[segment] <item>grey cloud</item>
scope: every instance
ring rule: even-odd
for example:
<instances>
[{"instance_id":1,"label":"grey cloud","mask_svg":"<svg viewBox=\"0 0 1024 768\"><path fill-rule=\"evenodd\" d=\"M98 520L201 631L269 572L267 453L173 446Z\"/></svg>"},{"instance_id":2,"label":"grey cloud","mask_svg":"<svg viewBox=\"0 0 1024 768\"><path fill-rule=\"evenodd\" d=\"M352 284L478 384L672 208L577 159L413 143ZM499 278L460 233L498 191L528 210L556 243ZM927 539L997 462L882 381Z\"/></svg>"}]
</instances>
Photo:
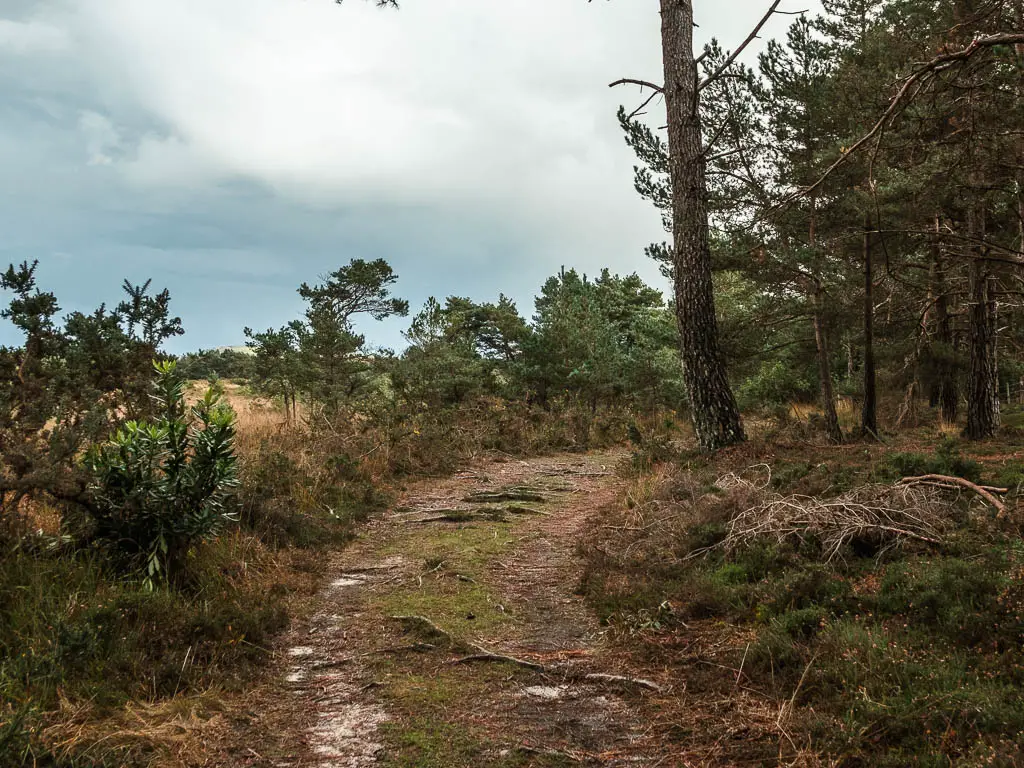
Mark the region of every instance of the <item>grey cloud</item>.
<instances>
[{"instance_id":1,"label":"grey cloud","mask_svg":"<svg viewBox=\"0 0 1024 768\"><path fill-rule=\"evenodd\" d=\"M607 82L624 75L659 78L657 4L636 2L416 0L393 14L356 1L339 7L329 0L184 0L171 4L129 0L0 0L0 232L0 260L43 259L42 276L71 310L117 300L119 281L150 276L169 287L189 332L177 349L240 342L241 327L279 325L300 309L294 287L355 257L390 259L401 276L399 291L415 305L429 295L513 296L527 315L537 286L563 264L593 273L603 266L640 273L661 287L657 269L641 255L646 242L663 237L658 216L632 190L632 163L613 116L619 102L633 103L635 91L609 91ZM740 40L764 2L697 2L702 32ZM365 329L373 341L398 346L402 323ZM0 328L0 342L13 339L9 328Z\"/></svg>"}]
</instances>

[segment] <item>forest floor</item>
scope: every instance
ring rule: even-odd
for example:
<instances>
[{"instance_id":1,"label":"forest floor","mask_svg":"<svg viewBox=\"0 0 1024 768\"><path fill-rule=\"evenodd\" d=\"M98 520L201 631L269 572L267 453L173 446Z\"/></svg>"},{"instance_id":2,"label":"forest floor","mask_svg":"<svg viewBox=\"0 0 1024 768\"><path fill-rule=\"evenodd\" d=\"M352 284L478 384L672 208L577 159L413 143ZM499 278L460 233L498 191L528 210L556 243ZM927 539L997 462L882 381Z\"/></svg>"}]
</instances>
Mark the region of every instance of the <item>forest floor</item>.
<instances>
[{"instance_id":1,"label":"forest floor","mask_svg":"<svg viewBox=\"0 0 1024 768\"><path fill-rule=\"evenodd\" d=\"M1024 633L1024 551L1020 547L1019 493L1024 484L1024 448L1016 438L973 446L966 456L946 439L921 434L893 444L819 447L747 444L709 460L696 458L640 469L627 449L536 458L482 459L449 478L411 481L385 513L362 525L352 543L327 557L325 586L276 645L272 673L204 730L201 765L269 768L650 766L654 768L752 765L833 766L933 764L922 758L942 753L942 765L1023 765L1024 712L1019 708L1020 638ZM827 567L814 546L756 547L729 556L681 557L722 533L726 518L777 492L824 498L929 472L965 475L1012 488L1006 520L972 497L952 497L934 510L945 520L942 545L856 550ZM756 485L736 481L756 474Z\"/></svg>"},{"instance_id":2,"label":"forest floor","mask_svg":"<svg viewBox=\"0 0 1024 768\"><path fill-rule=\"evenodd\" d=\"M309 617L282 637L277 677L248 699L248 712L234 717L233 736L210 757L219 765L300 767L445 766L678 765L665 754L650 709L679 697L654 671L636 668L611 642L576 590L582 573L577 544L597 510L615 501L623 489L613 467L625 453L610 451L523 460L485 461L446 479L420 482L407 488L391 511L364 527L356 541L334 557L327 585Z\"/></svg>"}]
</instances>

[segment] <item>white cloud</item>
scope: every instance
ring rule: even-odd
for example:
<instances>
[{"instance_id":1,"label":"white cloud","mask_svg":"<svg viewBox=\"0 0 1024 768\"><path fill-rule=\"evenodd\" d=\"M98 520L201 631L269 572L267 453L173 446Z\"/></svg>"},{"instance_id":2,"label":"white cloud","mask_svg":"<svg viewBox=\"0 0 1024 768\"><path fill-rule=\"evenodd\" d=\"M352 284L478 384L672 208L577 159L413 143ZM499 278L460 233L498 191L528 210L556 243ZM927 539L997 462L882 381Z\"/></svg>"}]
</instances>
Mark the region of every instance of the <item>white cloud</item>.
<instances>
[{"instance_id":1,"label":"white cloud","mask_svg":"<svg viewBox=\"0 0 1024 768\"><path fill-rule=\"evenodd\" d=\"M192 151L221 174L254 177L292 196L343 202L375 200L427 203L487 200L516 210L524 200L562 208L574 216L591 204L609 214L636 215L628 176L632 161L622 144L613 115L618 102L635 98L633 93L609 93L606 82L626 74L656 78L660 67L657 8L629 0L588 5L580 0L519 0L515 3L477 0L409 0L397 14L354 0L340 7L329 0L181 0L172 4L126 0L79 0L77 16L98 79L108 92L143 108L168 126L178 141L175 151ZM739 19L745 6L752 21L762 2L741 0L730 16ZM158 180L159 174L140 172L136 178Z\"/></svg>"},{"instance_id":2,"label":"white cloud","mask_svg":"<svg viewBox=\"0 0 1024 768\"><path fill-rule=\"evenodd\" d=\"M79 127L84 137L88 165L93 166L111 165L114 161L114 155L121 147L121 134L108 117L87 109L79 115Z\"/></svg>"},{"instance_id":3,"label":"white cloud","mask_svg":"<svg viewBox=\"0 0 1024 768\"><path fill-rule=\"evenodd\" d=\"M73 167L66 165L72 152L39 152L38 161L19 161L23 186L52 185L38 192L40 218L64 214L109 249L120 242L159 249L189 205L201 207L221 240L245 239L244 218L226 215L224 203L238 188L272 192L258 224L293 238L264 253L309 280L298 260L378 253L412 253L422 261L401 264L403 282L461 294L485 284L493 294L514 284L527 291L561 264L640 272L655 281L658 270L641 255L644 244L664 237L658 214L632 190L632 158L614 118L618 103L638 104L637 89L608 89L607 84L623 75L660 80L659 10L654 0L405 0L397 13L360 0L256 0L24 0L30 21L0 20L0 52L24 52L24 70L32 75L30 89L12 75L16 88L53 103L71 104ZM744 38L768 0L696 0L701 34L719 34L727 47ZM24 120L46 121L46 136L68 127L60 111L35 105ZM44 251L52 226L11 235ZM21 156L32 132L11 138L10 154ZM307 213L314 224L305 242L298 236ZM791 19L783 16L768 34L777 34ZM112 209L112 224L93 213ZM143 238L132 216L146 221ZM53 211L55 195L67 210ZM138 256L158 263L148 250ZM521 250L511 259L509 243Z\"/></svg>"},{"instance_id":4,"label":"white cloud","mask_svg":"<svg viewBox=\"0 0 1024 768\"><path fill-rule=\"evenodd\" d=\"M0 52L18 55L59 53L66 51L69 47L70 40L65 30L41 21L34 21L23 22L0 18Z\"/></svg>"}]
</instances>

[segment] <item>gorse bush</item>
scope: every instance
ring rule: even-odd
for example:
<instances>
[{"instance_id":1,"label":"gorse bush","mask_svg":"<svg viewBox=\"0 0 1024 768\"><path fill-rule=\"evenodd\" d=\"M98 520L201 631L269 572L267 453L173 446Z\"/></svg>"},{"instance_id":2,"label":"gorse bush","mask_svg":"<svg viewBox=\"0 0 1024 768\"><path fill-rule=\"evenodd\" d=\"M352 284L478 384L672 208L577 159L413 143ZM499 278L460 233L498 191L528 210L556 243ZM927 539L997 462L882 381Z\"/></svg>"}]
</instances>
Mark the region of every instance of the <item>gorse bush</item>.
<instances>
[{"instance_id":1,"label":"gorse bush","mask_svg":"<svg viewBox=\"0 0 1024 768\"><path fill-rule=\"evenodd\" d=\"M187 409L184 400L185 383L173 362L157 362L154 401L159 416L152 421L130 421L124 424L107 444L92 448L85 461L93 476L89 489L91 498L88 508L98 538L106 541L144 567L147 583L177 574L193 544L215 535L226 520L235 520L229 505L234 488L238 485L234 449L234 412L222 403L220 395L211 388L199 403Z\"/></svg>"}]
</instances>

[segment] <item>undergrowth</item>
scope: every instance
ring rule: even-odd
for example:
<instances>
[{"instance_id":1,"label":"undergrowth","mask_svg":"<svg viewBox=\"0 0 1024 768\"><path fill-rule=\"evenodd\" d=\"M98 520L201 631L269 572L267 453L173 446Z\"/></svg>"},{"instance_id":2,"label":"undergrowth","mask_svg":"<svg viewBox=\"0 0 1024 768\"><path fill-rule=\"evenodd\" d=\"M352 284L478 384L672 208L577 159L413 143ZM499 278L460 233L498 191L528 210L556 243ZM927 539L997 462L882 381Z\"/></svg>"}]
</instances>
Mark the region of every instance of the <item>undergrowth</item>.
<instances>
[{"instance_id":1,"label":"undergrowth","mask_svg":"<svg viewBox=\"0 0 1024 768\"><path fill-rule=\"evenodd\" d=\"M785 712L791 701L795 709L786 728L781 715L764 723L764 755L793 752L793 743L810 743L829 765L868 766L1019 765L1024 759L1024 713L1019 693L1024 681L1024 551L1014 514L1000 521L966 497L950 496L955 526L939 547L916 543L885 551L852 543L827 564L814 537L781 544L768 540L729 553L715 545L724 539L730 515L755 505L750 486L717 487L718 478L730 471L748 474L765 493L834 495L855 485L919 474L947 474L990 483L1014 479L1019 466L964 457L955 441L945 439L932 450L839 448L836 455L790 451L764 459L752 445L716 463L694 458L660 470L661 480L640 506L627 497L619 509L603 511L601 524L582 548L588 565L580 588L601 617L635 654L657 664L673 665L690 693L734 697L740 684L770 704L767 711ZM688 660L708 644L711 664L696 667L665 652L680 642L689 645Z\"/></svg>"},{"instance_id":2,"label":"undergrowth","mask_svg":"<svg viewBox=\"0 0 1024 768\"><path fill-rule=\"evenodd\" d=\"M112 739L103 730L104 721L114 721L123 711L243 690L265 667L275 637L315 592L324 562L318 551L347 541L357 523L388 500L388 493L364 470L298 430L251 429L242 432L241 489L236 501L240 523L217 538L193 548L184 562L184 572L174 585L147 589L138 576L126 576L101 546L68 538L58 529L7 542L0 565L0 765L152 765L174 746L173 734ZM71 722L87 709L89 715L71 729Z\"/></svg>"},{"instance_id":3,"label":"undergrowth","mask_svg":"<svg viewBox=\"0 0 1024 768\"><path fill-rule=\"evenodd\" d=\"M0 540L0 765L154 765L178 749L177 731L117 726L125 712L176 710L199 698L204 712L210 700L246 689L265 667L275 636L308 606L323 570L322 550L346 544L360 520L386 505L404 475L446 474L479 452L491 450L520 455L605 445L625 439L626 413L613 410L562 415L531 406L502 406L482 400L450 411L416 414L368 426L356 420L331 426L283 424L281 411L232 387L221 389L238 414L239 489L233 503L238 523L217 538L190 549L175 584L148 590L138 577L125 575L99 544L65 535L60 509L36 506L18 532ZM478 629L503 618L500 612L480 610L482 587L451 578L437 596L438 605L423 607L420 593L394 596L394 613L426 611L428 607ZM445 568L473 569L477 556L465 540L454 541L426 554L448 562ZM481 538L481 551L502 542ZM25 536L38 523L47 530ZM471 758L472 748L454 750Z\"/></svg>"}]
</instances>

